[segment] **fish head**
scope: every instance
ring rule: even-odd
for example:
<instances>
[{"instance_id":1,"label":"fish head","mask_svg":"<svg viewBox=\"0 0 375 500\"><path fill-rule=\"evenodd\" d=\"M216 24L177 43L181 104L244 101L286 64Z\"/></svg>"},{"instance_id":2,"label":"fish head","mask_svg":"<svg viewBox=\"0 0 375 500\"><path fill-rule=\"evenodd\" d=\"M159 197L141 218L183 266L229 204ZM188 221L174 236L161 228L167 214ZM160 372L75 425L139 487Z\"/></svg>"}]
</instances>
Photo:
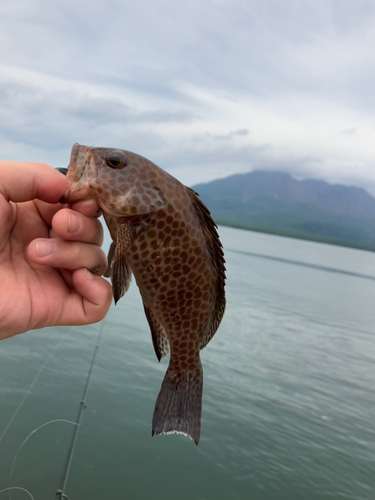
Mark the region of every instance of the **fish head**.
<instances>
[{"instance_id":1,"label":"fish head","mask_svg":"<svg viewBox=\"0 0 375 500\"><path fill-rule=\"evenodd\" d=\"M67 176L71 183L68 195L64 201L71 203L92 198L96 198L100 207L109 215L120 217L143 215L164 208L165 202L157 181L161 169L147 159L129 151L111 148L96 148L75 144L72 149L70 163L68 169Z\"/></svg>"}]
</instances>

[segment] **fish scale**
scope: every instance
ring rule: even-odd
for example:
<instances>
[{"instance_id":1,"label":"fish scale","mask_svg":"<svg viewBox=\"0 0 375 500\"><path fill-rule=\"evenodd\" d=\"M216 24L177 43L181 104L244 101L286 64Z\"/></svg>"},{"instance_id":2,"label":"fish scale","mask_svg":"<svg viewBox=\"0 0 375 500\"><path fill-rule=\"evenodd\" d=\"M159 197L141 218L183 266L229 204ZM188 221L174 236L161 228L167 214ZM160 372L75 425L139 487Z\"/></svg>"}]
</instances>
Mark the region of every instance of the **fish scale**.
<instances>
[{"instance_id":1,"label":"fish scale","mask_svg":"<svg viewBox=\"0 0 375 500\"><path fill-rule=\"evenodd\" d=\"M225 310L225 261L216 226L208 210L195 192L147 159L129 151L107 148L96 148L75 144L73 148L67 174L71 184L66 203L95 198L102 210L113 241L109 256L109 266L107 274L111 276L115 303L126 293L133 273L142 298L146 316L150 327L156 356L159 360L170 351L170 363L157 399L152 422L152 435L177 432L188 436L198 444L201 434L203 372L199 352L211 339L219 326Z\"/></svg>"}]
</instances>

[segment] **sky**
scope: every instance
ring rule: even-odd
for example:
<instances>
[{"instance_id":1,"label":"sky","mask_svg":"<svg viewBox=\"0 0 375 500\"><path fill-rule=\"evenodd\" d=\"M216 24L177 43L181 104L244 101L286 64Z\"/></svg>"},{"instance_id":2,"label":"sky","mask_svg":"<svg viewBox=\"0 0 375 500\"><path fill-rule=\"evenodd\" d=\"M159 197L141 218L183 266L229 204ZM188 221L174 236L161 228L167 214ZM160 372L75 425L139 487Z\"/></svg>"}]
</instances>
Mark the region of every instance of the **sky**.
<instances>
[{"instance_id":1,"label":"sky","mask_svg":"<svg viewBox=\"0 0 375 500\"><path fill-rule=\"evenodd\" d=\"M0 4L0 159L46 162L55 167L67 166L73 143L130 150L147 157L188 185L258 169L287 171L297 178L312 178L362 187L375 194L375 0L94 0L17 0Z\"/></svg>"}]
</instances>

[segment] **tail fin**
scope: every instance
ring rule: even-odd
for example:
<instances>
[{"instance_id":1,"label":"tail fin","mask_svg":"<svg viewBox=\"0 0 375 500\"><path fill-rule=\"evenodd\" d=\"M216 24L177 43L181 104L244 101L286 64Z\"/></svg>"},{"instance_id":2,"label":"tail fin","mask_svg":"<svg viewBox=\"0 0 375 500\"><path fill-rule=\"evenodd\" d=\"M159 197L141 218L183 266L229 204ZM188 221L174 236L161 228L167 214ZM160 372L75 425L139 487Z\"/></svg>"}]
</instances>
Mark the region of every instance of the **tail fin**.
<instances>
[{"instance_id":1,"label":"tail fin","mask_svg":"<svg viewBox=\"0 0 375 500\"><path fill-rule=\"evenodd\" d=\"M176 373L169 367L166 373L156 404L153 417L152 428L152 435L157 434L181 433L190 437L198 445L201 433L202 401L203 379L203 371L201 365L199 365L199 370L187 371L180 373Z\"/></svg>"}]
</instances>

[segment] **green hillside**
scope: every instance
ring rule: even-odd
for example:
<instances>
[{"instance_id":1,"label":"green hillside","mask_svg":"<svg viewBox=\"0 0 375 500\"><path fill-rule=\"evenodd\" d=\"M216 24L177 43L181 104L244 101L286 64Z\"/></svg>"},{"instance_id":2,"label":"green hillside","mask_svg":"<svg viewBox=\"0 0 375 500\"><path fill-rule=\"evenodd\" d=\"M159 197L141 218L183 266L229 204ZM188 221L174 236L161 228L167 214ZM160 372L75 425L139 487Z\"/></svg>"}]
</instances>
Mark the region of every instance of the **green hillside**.
<instances>
[{"instance_id":1,"label":"green hillside","mask_svg":"<svg viewBox=\"0 0 375 500\"><path fill-rule=\"evenodd\" d=\"M207 184L193 186L210 210L215 220L219 224L286 236L317 241L375 251L375 199L365 191L359 188L328 184L322 181L297 181L287 174L278 172L256 172L232 176L225 179L220 179Z\"/></svg>"}]
</instances>

